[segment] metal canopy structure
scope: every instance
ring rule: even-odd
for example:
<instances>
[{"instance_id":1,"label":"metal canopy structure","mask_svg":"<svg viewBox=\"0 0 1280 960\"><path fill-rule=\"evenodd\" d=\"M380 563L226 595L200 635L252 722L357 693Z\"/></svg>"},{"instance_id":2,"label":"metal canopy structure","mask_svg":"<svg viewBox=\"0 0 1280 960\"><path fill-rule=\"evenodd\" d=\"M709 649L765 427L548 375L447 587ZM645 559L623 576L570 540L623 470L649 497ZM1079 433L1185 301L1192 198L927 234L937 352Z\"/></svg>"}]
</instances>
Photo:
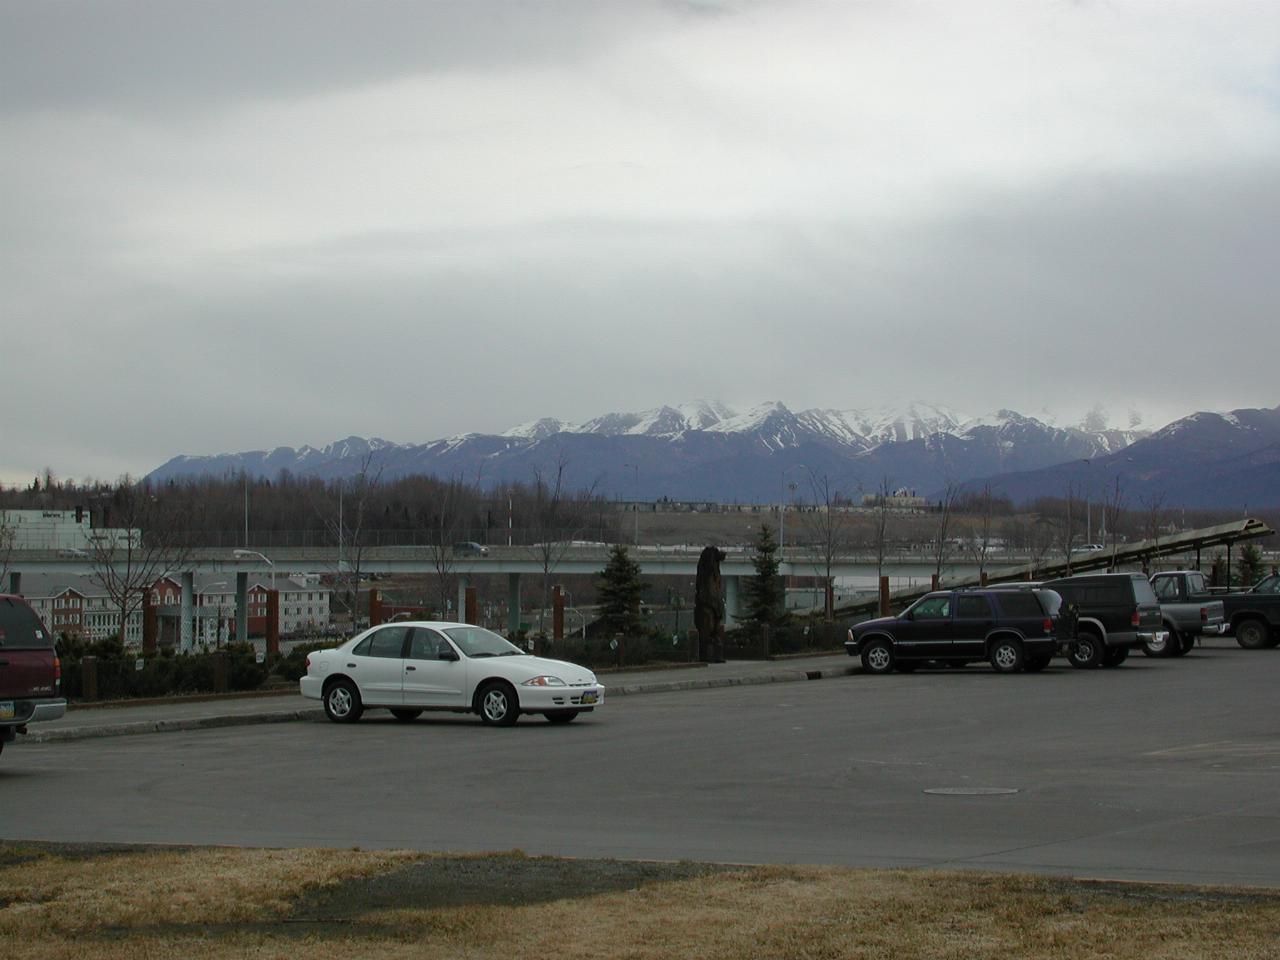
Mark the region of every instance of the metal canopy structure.
<instances>
[{"instance_id":1,"label":"metal canopy structure","mask_svg":"<svg viewBox=\"0 0 1280 960\"><path fill-rule=\"evenodd\" d=\"M986 573L986 583L1034 580L1047 580L1100 569L1106 570L1148 564L1157 557L1195 553L1194 568L1200 568L1202 551L1216 547L1226 547L1229 577L1231 549L1237 542L1271 536L1276 532L1269 525L1255 518L1245 518L1239 521L1172 534L1167 537L1114 545L1112 549L1092 552L1057 562L993 568ZM836 611L837 616L873 611L878 608L879 601L878 597L840 606ZM896 592L890 595L890 603L895 606L909 603L930 592L931 588ZM945 583L945 589L958 589L983 585L980 577Z\"/></svg>"}]
</instances>

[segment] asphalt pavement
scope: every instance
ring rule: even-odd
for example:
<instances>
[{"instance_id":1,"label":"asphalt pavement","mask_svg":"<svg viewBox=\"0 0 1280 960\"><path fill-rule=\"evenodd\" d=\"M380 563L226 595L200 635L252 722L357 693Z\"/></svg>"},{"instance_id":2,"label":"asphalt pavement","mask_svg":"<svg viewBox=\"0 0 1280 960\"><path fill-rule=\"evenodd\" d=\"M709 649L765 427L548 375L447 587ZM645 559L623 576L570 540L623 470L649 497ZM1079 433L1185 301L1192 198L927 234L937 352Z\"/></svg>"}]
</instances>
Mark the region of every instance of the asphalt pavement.
<instances>
[{"instance_id":1,"label":"asphalt pavement","mask_svg":"<svg viewBox=\"0 0 1280 960\"><path fill-rule=\"evenodd\" d=\"M429 713L408 724L373 710L358 724L286 723L52 743L17 742L0 756L0 837L7 840L407 849L453 853L511 850L570 857L999 870L1110 879L1280 887L1280 720L1272 707L1280 674L1280 650L1245 651L1222 639L1173 661L1135 657L1117 669L1080 671L1058 661L1042 674L999 675L986 666L867 676L847 657L608 675L611 694L603 708L562 727L531 717L508 729L486 727L474 716ZM271 713L271 704L261 701L238 708Z\"/></svg>"}]
</instances>

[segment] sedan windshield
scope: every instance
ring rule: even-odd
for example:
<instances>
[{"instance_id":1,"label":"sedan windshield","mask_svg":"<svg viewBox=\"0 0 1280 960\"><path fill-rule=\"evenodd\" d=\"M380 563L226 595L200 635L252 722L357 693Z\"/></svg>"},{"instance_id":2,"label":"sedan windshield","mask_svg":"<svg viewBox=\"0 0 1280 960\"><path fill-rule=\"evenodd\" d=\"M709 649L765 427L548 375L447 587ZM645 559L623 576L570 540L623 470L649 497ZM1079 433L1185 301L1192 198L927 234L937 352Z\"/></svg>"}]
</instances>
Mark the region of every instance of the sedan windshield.
<instances>
[{"instance_id":1,"label":"sedan windshield","mask_svg":"<svg viewBox=\"0 0 1280 960\"><path fill-rule=\"evenodd\" d=\"M523 651L495 633L479 627L456 627L443 630L464 655L472 658L523 655Z\"/></svg>"}]
</instances>

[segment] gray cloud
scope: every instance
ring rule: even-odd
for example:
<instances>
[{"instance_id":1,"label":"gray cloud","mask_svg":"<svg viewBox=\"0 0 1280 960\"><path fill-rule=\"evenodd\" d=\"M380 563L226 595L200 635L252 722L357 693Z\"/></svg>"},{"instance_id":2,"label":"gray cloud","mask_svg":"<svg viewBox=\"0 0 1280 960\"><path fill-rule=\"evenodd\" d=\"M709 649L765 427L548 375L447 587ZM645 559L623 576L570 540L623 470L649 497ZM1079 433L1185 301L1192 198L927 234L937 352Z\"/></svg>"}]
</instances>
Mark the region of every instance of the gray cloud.
<instances>
[{"instance_id":1,"label":"gray cloud","mask_svg":"<svg viewBox=\"0 0 1280 960\"><path fill-rule=\"evenodd\" d=\"M0 404L25 413L7 423L0 479L21 480L46 465L75 476L147 470L174 454L325 442L350 433L414 442L548 415L574 419L709 395L740 406L775 397L793 406L849 407L922 398L980 414L1001 406L1078 418L1099 402L1124 421L1133 407L1153 426L1194 409L1276 404L1270 362L1280 344L1270 312L1280 289L1269 262L1280 220L1280 11L1240 1L1204 9L1143 4L780 3L278 4L13 3L0 7L0 92L6 149L0 153L0 279L7 350Z\"/></svg>"}]
</instances>

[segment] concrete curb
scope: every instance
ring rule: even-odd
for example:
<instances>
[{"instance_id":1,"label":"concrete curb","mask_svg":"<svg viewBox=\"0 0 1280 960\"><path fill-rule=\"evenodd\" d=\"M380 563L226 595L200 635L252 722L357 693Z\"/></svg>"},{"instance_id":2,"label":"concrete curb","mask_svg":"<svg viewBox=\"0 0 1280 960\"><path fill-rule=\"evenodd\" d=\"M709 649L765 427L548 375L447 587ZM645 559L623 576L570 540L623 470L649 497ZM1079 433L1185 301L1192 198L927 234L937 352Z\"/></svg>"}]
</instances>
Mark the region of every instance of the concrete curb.
<instances>
[{"instance_id":1,"label":"concrete curb","mask_svg":"<svg viewBox=\"0 0 1280 960\"><path fill-rule=\"evenodd\" d=\"M159 719L95 726L68 727L48 730L31 729L24 739L27 743L44 743L121 736L273 723L318 720L324 719L323 708L316 708L259 713L214 715L208 717Z\"/></svg>"},{"instance_id":2,"label":"concrete curb","mask_svg":"<svg viewBox=\"0 0 1280 960\"><path fill-rule=\"evenodd\" d=\"M110 737L197 730L274 723L324 720L322 707L254 713L216 715L204 717L160 719L101 725L68 727L42 730L34 728L23 738L26 743L48 743ZM806 670L790 670L764 674L700 678L666 681L653 681L630 684L606 685L607 697L660 693L824 679L851 675L856 672L854 665Z\"/></svg>"}]
</instances>

